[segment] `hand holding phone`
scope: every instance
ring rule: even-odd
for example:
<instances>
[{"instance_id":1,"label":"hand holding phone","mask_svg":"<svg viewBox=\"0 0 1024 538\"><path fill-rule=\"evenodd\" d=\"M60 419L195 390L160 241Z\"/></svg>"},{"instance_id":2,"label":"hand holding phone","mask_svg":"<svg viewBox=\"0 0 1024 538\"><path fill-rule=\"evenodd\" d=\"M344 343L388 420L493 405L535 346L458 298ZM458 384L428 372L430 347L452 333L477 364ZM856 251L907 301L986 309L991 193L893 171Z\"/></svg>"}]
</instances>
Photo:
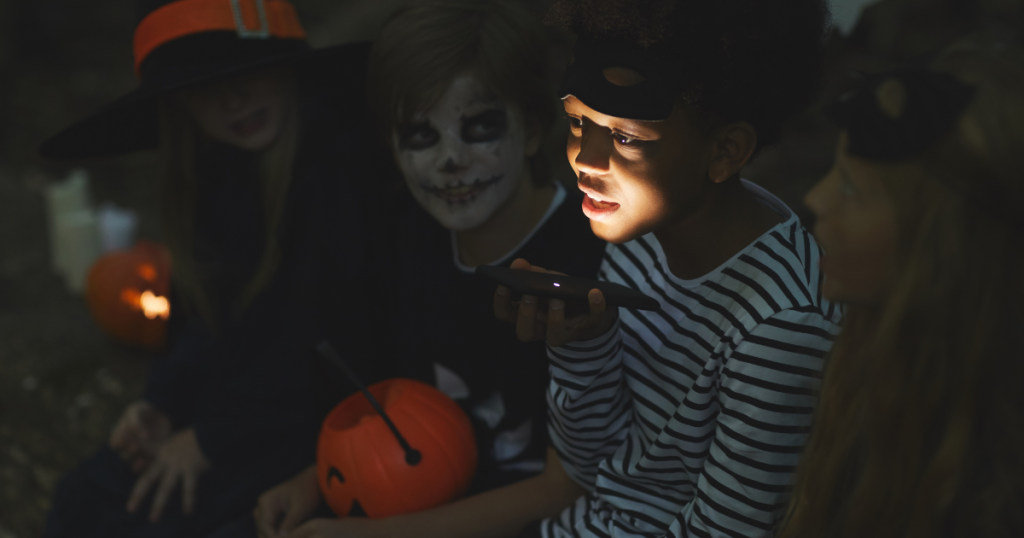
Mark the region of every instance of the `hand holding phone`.
<instances>
[{"instance_id":1,"label":"hand holding phone","mask_svg":"<svg viewBox=\"0 0 1024 538\"><path fill-rule=\"evenodd\" d=\"M566 300L576 300L586 303L591 290L595 289L600 290L608 305L645 310L657 310L660 304L654 299L634 289L610 282L570 276L537 268L544 272L494 266L477 266L476 274L487 277L519 294Z\"/></svg>"},{"instance_id":2,"label":"hand holding phone","mask_svg":"<svg viewBox=\"0 0 1024 538\"><path fill-rule=\"evenodd\" d=\"M565 300L556 296L547 300L546 311L536 295L530 294L528 287L522 287L517 282L527 279L522 273L528 272L543 276L541 282L568 283L566 275L530 265L526 260L518 259L511 264L511 270L517 272L516 279L507 282L519 288L523 294L519 302L513 301L512 288L499 284L494 295L494 312L499 319L516 324L517 336L522 341L529 342L543 339L551 346L558 347L574 341L589 340L608 332L617 316L618 309L608 305L601 287L595 287L585 291L582 300L587 306L587 312L566 318ZM578 299L580 286L574 286L569 297ZM548 298L555 294L549 289L540 289ZM550 288L562 288L552 284ZM483 269L485 273L491 270Z\"/></svg>"}]
</instances>

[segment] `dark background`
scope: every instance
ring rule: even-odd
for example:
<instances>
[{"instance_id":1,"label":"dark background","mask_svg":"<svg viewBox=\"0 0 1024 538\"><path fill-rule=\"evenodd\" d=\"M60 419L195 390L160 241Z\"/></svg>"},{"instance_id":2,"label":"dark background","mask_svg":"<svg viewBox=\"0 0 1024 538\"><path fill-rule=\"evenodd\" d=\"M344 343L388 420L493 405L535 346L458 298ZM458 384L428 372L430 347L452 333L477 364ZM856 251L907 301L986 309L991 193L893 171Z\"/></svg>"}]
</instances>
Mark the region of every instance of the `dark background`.
<instances>
[{"instance_id":1,"label":"dark background","mask_svg":"<svg viewBox=\"0 0 1024 538\"><path fill-rule=\"evenodd\" d=\"M34 153L39 141L134 86L130 44L135 21L131 0L0 0L0 538L26 538L40 535L51 492L60 475L103 443L123 406L138 397L152 354L113 343L95 327L81 298L68 293L50 269L43 192L47 182L64 177L73 166L42 162ZM1024 25L1022 0L881 0L868 7L850 36L834 33L830 40L822 101L840 92L849 69L879 70L944 44L971 31L983 30L1020 39ZM775 193L800 212L802 195L830 167L836 132L819 116L817 105L793 121L782 144L765 152L744 174ZM140 217L139 237L159 240L155 156L142 154L85 164L92 176L93 202L111 201L136 210ZM405 0L293 0L315 46L371 37L390 11ZM572 178L563 154L564 131L552 134L549 146L560 179ZM567 37L553 31L552 65L563 63ZM531 0L541 10L546 0Z\"/></svg>"}]
</instances>

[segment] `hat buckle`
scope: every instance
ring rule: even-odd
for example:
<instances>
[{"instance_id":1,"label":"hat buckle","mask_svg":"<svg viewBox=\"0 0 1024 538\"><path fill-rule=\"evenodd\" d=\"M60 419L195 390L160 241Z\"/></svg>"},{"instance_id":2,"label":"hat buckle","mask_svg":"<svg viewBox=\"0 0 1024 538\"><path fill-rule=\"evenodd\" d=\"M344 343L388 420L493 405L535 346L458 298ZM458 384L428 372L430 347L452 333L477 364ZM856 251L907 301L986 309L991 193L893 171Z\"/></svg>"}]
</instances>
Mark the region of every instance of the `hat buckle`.
<instances>
[{"instance_id":1,"label":"hat buckle","mask_svg":"<svg viewBox=\"0 0 1024 538\"><path fill-rule=\"evenodd\" d=\"M243 38L266 39L270 37L270 30L267 18L264 4L265 0L251 0L255 5L259 18L260 27L253 29L249 29L244 20L241 9L241 0L231 0L231 5L238 37Z\"/></svg>"}]
</instances>

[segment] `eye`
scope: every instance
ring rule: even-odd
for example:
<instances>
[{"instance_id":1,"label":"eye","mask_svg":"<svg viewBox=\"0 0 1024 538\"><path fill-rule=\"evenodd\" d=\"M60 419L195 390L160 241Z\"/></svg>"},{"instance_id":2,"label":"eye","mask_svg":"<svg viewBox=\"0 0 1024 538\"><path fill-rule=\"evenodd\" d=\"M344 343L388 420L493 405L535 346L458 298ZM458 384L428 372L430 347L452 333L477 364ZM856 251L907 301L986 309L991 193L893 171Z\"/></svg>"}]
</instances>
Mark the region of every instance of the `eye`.
<instances>
[{"instance_id":1,"label":"eye","mask_svg":"<svg viewBox=\"0 0 1024 538\"><path fill-rule=\"evenodd\" d=\"M400 148L414 151L429 148L438 142L439 138L439 133L427 122L407 125L400 128L398 137Z\"/></svg>"},{"instance_id":2,"label":"eye","mask_svg":"<svg viewBox=\"0 0 1024 538\"><path fill-rule=\"evenodd\" d=\"M582 119L578 117L571 116L567 116L568 123L571 130L575 131L581 129L583 125Z\"/></svg>"},{"instance_id":3,"label":"eye","mask_svg":"<svg viewBox=\"0 0 1024 538\"><path fill-rule=\"evenodd\" d=\"M504 136L507 130L507 116L505 110L501 109L492 109L468 118L463 119L461 136L465 142L474 143L490 142L499 139Z\"/></svg>"},{"instance_id":4,"label":"eye","mask_svg":"<svg viewBox=\"0 0 1024 538\"><path fill-rule=\"evenodd\" d=\"M638 139L629 136L619 132L613 132L612 136L616 143L623 145L630 145L635 143Z\"/></svg>"}]
</instances>

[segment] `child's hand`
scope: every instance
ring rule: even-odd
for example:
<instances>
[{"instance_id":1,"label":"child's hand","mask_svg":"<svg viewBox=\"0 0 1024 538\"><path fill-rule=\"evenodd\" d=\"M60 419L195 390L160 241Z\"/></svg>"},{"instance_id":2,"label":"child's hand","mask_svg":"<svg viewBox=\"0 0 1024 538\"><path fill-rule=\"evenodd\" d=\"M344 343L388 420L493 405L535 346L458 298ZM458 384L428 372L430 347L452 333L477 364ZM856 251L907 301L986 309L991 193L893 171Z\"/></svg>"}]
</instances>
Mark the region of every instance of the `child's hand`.
<instances>
[{"instance_id":1,"label":"child's hand","mask_svg":"<svg viewBox=\"0 0 1024 538\"><path fill-rule=\"evenodd\" d=\"M589 311L578 314L571 313L566 318L566 306L564 301L556 299L546 300L546 311L537 297L526 295L522 297L518 304L512 302L510 290L499 284L494 295L494 313L499 319L516 324L517 336L521 341L528 342L544 339L551 347L558 347L574 341L590 340L606 333L611 327L617 315L617 308L607 308L603 295L599 289L589 290ZM518 259L511 264L511 268L556 274L563 274L530 265L526 260Z\"/></svg>"},{"instance_id":2,"label":"child's hand","mask_svg":"<svg viewBox=\"0 0 1024 538\"><path fill-rule=\"evenodd\" d=\"M180 481L183 500L182 506L184 514L190 514L193 510L199 478L211 465L201 451L195 436L195 430L190 428L175 433L160 447L152 461L136 482L129 497L126 508L130 512L135 512L143 500L154 486L158 486L151 504L149 520L153 522L158 521L169 498Z\"/></svg>"},{"instance_id":3,"label":"child's hand","mask_svg":"<svg viewBox=\"0 0 1024 538\"><path fill-rule=\"evenodd\" d=\"M146 468L155 456L159 447L167 440L171 433L172 427L170 419L163 413L144 400L138 400L128 405L122 414L111 435L109 444L130 466L133 471L137 473Z\"/></svg>"},{"instance_id":4,"label":"child's hand","mask_svg":"<svg viewBox=\"0 0 1024 538\"><path fill-rule=\"evenodd\" d=\"M253 514L255 520L259 538L284 538L315 511L322 499L316 476L316 466L313 465L287 481L278 485L262 494L259 498Z\"/></svg>"},{"instance_id":5,"label":"child's hand","mask_svg":"<svg viewBox=\"0 0 1024 538\"><path fill-rule=\"evenodd\" d=\"M387 524L388 519L381 519L375 520L349 517L341 519L329 519L323 518L311 520L287 535L287 538L370 538L383 537L389 535L383 527Z\"/></svg>"}]
</instances>

